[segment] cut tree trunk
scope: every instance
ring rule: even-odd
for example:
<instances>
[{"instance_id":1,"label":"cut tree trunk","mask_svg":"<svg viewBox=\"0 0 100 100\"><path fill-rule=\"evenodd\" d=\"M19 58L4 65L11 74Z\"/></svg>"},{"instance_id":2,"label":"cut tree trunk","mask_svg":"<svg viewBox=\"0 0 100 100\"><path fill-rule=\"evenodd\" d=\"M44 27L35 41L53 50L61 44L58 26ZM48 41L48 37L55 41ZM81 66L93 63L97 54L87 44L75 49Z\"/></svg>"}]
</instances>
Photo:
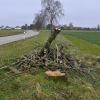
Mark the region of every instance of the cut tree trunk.
<instances>
[{"instance_id":1,"label":"cut tree trunk","mask_svg":"<svg viewBox=\"0 0 100 100\"><path fill-rule=\"evenodd\" d=\"M47 41L44 46L41 50L40 55L41 55L43 56L44 54L45 49L47 53L48 52L49 54L51 42L52 43L55 39L60 32L62 30L59 28L55 28L53 32Z\"/></svg>"}]
</instances>

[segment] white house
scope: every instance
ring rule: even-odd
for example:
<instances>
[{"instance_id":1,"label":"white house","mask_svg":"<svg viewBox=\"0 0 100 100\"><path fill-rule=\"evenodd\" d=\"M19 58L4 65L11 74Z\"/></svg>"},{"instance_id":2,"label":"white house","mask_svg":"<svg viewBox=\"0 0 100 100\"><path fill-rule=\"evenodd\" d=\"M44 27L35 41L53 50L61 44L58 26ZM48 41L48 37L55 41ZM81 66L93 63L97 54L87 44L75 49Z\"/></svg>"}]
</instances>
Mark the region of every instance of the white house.
<instances>
[{"instance_id":1,"label":"white house","mask_svg":"<svg viewBox=\"0 0 100 100\"><path fill-rule=\"evenodd\" d=\"M13 29L19 29L20 31L21 27L17 26Z\"/></svg>"}]
</instances>

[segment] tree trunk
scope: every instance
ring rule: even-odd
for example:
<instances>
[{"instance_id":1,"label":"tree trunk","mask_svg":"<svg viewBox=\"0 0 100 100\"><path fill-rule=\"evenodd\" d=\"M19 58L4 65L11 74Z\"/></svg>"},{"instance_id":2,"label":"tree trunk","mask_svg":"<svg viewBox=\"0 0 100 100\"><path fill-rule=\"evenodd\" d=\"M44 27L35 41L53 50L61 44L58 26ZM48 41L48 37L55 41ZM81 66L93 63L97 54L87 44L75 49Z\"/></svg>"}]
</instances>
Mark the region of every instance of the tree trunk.
<instances>
[{"instance_id":1,"label":"tree trunk","mask_svg":"<svg viewBox=\"0 0 100 100\"><path fill-rule=\"evenodd\" d=\"M46 52L49 52L50 50L50 46L53 41L54 39L55 41L55 39L60 32L61 30L57 28L55 30L54 28L53 35L52 33L49 39L48 39L44 46L41 50L40 55L44 55L44 51L46 48Z\"/></svg>"},{"instance_id":2,"label":"tree trunk","mask_svg":"<svg viewBox=\"0 0 100 100\"><path fill-rule=\"evenodd\" d=\"M51 33L53 33L53 24L52 17L50 21L51 27Z\"/></svg>"}]
</instances>

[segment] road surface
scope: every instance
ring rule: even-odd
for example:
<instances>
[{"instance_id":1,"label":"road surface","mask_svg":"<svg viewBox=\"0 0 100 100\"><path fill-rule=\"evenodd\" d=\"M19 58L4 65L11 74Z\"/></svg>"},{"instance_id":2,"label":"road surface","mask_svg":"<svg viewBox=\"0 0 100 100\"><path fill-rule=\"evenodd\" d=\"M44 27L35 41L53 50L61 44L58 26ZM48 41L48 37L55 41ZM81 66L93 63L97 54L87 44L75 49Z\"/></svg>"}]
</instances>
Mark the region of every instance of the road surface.
<instances>
[{"instance_id":1,"label":"road surface","mask_svg":"<svg viewBox=\"0 0 100 100\"><path fill-rule=\"evenodd\" d=\"M0 45L1 45L13 42L21 40L32 37L39 34L39 32L35 31L34 31L28 30L30 31L26 31L25 33L17 35L9 36L4 37L0 37Z\"/></svg>"}]
</instances>

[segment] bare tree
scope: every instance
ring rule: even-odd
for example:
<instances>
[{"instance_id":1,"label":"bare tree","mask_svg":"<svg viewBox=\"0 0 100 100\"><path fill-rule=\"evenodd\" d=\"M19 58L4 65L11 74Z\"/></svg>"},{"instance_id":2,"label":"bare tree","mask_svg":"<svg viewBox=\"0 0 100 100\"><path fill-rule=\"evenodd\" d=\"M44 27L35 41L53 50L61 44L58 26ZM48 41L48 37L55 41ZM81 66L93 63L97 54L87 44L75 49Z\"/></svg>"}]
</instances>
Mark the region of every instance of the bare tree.
<instances>
[{"instance_id":1,"label":"bare tree","mask_svg":"<svg viewBox=\"0 0 100 100\"><path fill-rule=\"evenodd\" d=\"M46 22L46 16L44 11L39 12L41 13L37 13L33 22L36 29L39 30L45 26Z\"/></svg>"},{"instance_id":2,"label":"bare tree","mask_svg":"<svg viewBox=\"0 0 100 100\"><path fill-rule=\"evenodd\" d=\"M71 21L69 24L69 28L72 30L74 27L73 23Z\"/></svg>"},{"instance_id":3,"label":"bare tree","mask_svg":"<svg viewBox=\"0 0 100 100\"><path fill-rule=\"evenodd\" d=\"M47 20L46 19L47 23L49 23L51 26L51 34L53 31L53 27L54 23L58 21L58 17L59 18L64 15L63 12L63 10L61 2L57 0L42 0L41 5L42 3L42 8L45 14L45 16Z\"/></svg>"},{"instance_id":4,"label":"bare tree","mask_svg":"<svg viewBox=\"0 0 100 100\"><path fill-rule=\"evenodd\" d=\"M98 23L97 28L97 30L100 31L100 25Z\"/></svg>"}]
</instances>

